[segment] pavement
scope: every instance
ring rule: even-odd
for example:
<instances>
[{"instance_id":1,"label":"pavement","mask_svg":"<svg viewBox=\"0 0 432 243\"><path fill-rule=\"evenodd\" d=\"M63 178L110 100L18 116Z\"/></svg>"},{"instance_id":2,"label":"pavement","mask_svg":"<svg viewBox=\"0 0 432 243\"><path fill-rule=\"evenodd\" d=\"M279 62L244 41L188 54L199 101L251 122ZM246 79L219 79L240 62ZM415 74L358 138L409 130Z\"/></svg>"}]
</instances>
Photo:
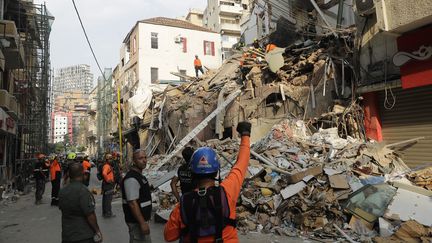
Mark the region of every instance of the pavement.
<instances>
[{"instance_id":1,"label":"pavement","mask_svg":"<svg viewBox=\"0 0 432 243\"><path fill-rule=\"evenodd\" d=\"M61 242L61 211L56 207L50 206L51 183L47 183L45 193L43 199L43 203L39 205L34 205L34 190L29 194L21 196L18 201L6 204L0 201L0 243L57 243ZM102 195L95 196L96 202L96 211L98 223L103 235L104 243L128 243L128 230L125 223L121 203L121 198L114 199L112 205L113 212L117 217L107 219L103 218L101 206L102 202ZM257 233L250 233L246 235L239 235L241 242L259 243L266 242L304 242L299 238L294 238L282 237ZM163 232L164 224L152 222L150 223L152 243L165 242L163 238ZM100 183L96 177L95 170L92 170L91 182L89 188L100 188Z\"/></svg>"}]
</instances>

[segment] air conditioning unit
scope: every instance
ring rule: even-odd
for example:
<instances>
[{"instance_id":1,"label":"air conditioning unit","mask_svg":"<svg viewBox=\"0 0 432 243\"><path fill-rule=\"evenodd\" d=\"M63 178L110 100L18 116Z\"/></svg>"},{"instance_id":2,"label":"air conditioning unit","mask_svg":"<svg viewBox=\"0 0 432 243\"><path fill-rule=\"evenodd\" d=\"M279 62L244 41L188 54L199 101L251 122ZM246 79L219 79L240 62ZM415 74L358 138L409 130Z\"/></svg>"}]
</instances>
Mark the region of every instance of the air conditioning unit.
<instances>
[{"instance_id":1,"label":"air conditioning unit","mask_svg":"<svg viewBox=\"0 0 432 243\"><path fill-rule=\"evenodd\" d=\"M375 9L375 5L373 0L356 0L355 3L357 11L358 14L362 16L366 16L374 13Z\"/></svg>"},{"instance_id":2,"label":"air conditioning unit","mask_svg":"<svg viewBox=\"0 0 432 243\"><path fill-rule=\"evenodd\" d=\"M175 43L182 43L182 37L178 36L176 37L175 38Z\"/></svg>"}]
</instances>

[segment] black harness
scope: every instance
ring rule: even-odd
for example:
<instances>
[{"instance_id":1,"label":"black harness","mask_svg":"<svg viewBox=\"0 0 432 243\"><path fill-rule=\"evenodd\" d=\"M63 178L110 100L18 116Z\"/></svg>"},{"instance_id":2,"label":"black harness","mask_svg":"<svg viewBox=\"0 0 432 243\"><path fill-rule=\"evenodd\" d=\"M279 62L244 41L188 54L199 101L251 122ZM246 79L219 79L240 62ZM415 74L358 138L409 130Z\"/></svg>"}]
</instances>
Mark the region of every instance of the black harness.
<instances>
[{"instance_id":1,"label":"black harness","mask_svg":"<svg viewBox=\"0 0 432 243\"><path fill-rule=\"evenodd\" d=\"M187 226L181 230L181 237L180 242L187 242L186 239L189 235L190 243L197 243L199 238L214 235L215 239L215 242L219 243L223 242L223 229L227 226L236 227L236 220L229 218L230 211L226 194L223 188L214 186L206 189L205 188L182 195L180 202L180 209L182 221Z\"/></svg>"}]
</instances>

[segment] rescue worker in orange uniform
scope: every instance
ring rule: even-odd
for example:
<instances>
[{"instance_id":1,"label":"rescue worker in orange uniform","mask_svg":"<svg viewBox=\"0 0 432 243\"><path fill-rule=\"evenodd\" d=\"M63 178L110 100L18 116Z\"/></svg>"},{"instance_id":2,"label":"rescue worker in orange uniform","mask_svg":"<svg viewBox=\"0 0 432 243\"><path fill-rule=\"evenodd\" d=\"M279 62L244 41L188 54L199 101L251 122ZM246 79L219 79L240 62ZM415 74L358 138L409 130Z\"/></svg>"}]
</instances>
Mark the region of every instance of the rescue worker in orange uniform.
<instances>
[{"instance_id":1,"label":"rescue worker in orange uniform","mask_svg":"<svg viewBox=\"0 0 432 243\"><path fill-rule=\"evenodd\" d=\"M88 156L86 155L83 160L82 163L84 175L84 179L83 183L88 187L89 186L90 176L91 168L91 164L88 159Z\"/></svg>"},{"instance_id":2,"label":"rescue worker in orange uniform","mask_svg":"<svg viewBox=\"0 0 432 243\"><path fill-rule=\"evenodd\" d=\"M277 47L276 45L272 43L268 43L266 46L266 53L268 53L273 50Z\"/></svg>"},{"instance_id":3,"label":"rescue worker in orange uniform","mask_svg":"<svg viewBox=\"0 0 432 243\"><path fill-rule=\"evenodd\" d=\"M58 206L59 199L58 196L60 188L61 182L61 167L59 161L58 163L57 155L52 155L51 158L50 171L50 175L52 187L51 200L51 206Z\"/></svg>"},{"instance_id":4,"label":"rescue worker in orange uniform","mask_svg":"<svg viewBox=\"0 0 432 243\"><path fill-rule=\"evenodd\" d=\"M249 163L250 155L250 138L251 124L248 122L240 122L237 127L237 131L241 134L241 142L237 161L226 178L220 184L220 186L215 186L215 182L218 171L220 180L220 165L214 150L208 147L202 147L196 150L191 159L192 178L195 185L195 191L182 195L180 202L175 207L168 221L165 226L164 235L165 240L171 242L180 239L180 242L197 242L202 243L209 242L239 243L236 227L236 205Z\"/></svg>"},{"instance_id":5,"label":"rescue worker in orange uniform","mask_svg":"<svg viewBox=\"0 0 432 243\"><path fill-rule=\"evenodd\" d=\"M114 192L115 183L114 178L114 172L111 162L112 164L112 155L108 153L105 157L105 162L102 169L103 182L102 183L102 194L103 192L102 205L103 217L109 218L115 216L112 214L112 210L111 205Z\"/></svg>"},{"instance_id":6,"label":"rescue worker in orange uniform","mask_svg":"<svg viewBox=\"0 0 432 243\"><path fill-rule=\"evenodd\" d=\"M198 57L198 55L195 55L194 64L194 66L197 79L198 77L198 71L200 71L203 75L204 73L204 71L203 70L201 61Z\"/></svg>"}]
</instances>

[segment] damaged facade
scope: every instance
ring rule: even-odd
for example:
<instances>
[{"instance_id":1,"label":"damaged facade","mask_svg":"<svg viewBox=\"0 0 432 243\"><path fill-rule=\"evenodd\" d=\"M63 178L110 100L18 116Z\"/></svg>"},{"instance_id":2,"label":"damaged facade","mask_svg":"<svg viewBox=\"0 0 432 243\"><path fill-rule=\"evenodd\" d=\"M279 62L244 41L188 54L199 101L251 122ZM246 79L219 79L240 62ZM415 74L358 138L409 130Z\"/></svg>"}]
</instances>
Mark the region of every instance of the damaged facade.
<instances>
[{"instance_id":1,"label":"damaged facade","mask_svg":"<svg viewBox=\"0 0 432 243\"><path fill-rule=\"evenodd\" d=\"M181 72L176 68L165 70L181 82L155 83L140 90L141 77L126 85L127 72L138 66L124 64L129 68L118 67L113 74L116 85L121 91L120 102L112 102L112 110L120 104L120 116L114 112L112 124L120 123L123 130L124 157L130 160L132 149L140 147L146 150L149 160L148 176L157 190L158 215L163 218L168 214L175 201L170 193L169 182L181 162L178 152L186 145L197 147L205 145L217 149L222 165L222 176L227 173L235 159L238 142L235 126L245 119L252 123L252 148L248 179L244 184L237 210L240 230L244 232L254 231L291 236L302 236L321 241L338 239L351 241L430 241L432 221L422 215L430 213L431 173L426 164L431 161L431 115L432 101L429 97L432 72L429 33L431 28L430 3L421 1L417 4L400 1L317 1L258 1L250 3L249 19L242 19L242 33L245 46L240 45L237 51L218 68L208 68L207 72L198 78L188 72ZM266 51L266 43L277 45L273 50ZM400 11L403 17L401 21L393 22ZM151 78L151 70L138 72ZM413 197L418 198L419 206L408 200ZM415 11L415 16L406 13L406 8ZM127 46L133 38L133 32L127 38ZM131 92L129 87L132 83L138 90Z\"/></svg>"}]
</instances>

